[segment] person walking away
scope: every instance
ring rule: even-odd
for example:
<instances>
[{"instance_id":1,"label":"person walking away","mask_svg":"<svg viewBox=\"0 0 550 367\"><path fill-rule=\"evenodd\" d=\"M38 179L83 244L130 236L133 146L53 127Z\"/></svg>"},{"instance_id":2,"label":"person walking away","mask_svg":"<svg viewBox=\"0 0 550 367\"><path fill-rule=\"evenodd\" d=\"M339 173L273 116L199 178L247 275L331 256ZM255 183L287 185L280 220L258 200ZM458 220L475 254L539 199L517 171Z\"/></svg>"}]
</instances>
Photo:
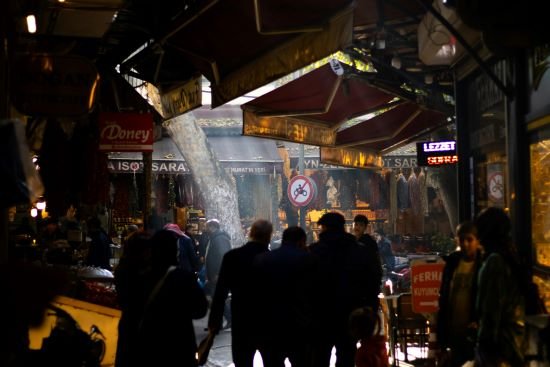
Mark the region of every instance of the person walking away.
<instances>
[{"instance_id":1,"label":"person walking away","mask_svg":"<svg viewBox=\"0 0 550 367\"><path fill-rule=\"evenodd\" d=\"M178 266L183 268L194 274L198 272L200 267L198 258L195 251L195 247L192 239L185 234L180 228L178 224L174 223L168 223L162 228L173 232L177 235L178 239Z\"/></svg>"},{"instance_id":2,"label":"person walking away","mask_svg":"<svg viewBox=\"0 0 550 367\"><path fill-rule=\"evenodd\" d=\"M192 320L201 318L206 315L208 306L206 298L196 279L195 275L183 268L177 267L178 261L177 255L178 239L174 232L167 230L160 230L155 233L151 240L151 269L146 278L146 299L141 320L137 334L137 348L132 351L133 366L172 366L177 365L193 367L197 366L196 354L197 350L196 339Z\"/></svg>"},{"instance_id":3,"label":"person walking away","mask_svg":"<svg viewBox=\"0 0 550 367\"><path fill-rule=\"evenodd\" d=\"M381 321L378 313L370 307L363 307L355 310L351 313L349 322L350 328L350 332L354 340L360 341L360 347L357 349L355 357L355 367L389 367L389 359L386 347L387 338L381 334Z\"/></svg>"},{"instance_id":4,"label":"person walking away","mask_svg":"<svg viewBox=\"0 0 550 367\"><path fill-rule=\"evenodd\" d=\"M224 256L231 248L231 241L230 237L226 232L221 230L219 221L216 219L211 219L206 222L206 230L208 234L209 240L206 251L205 258L205 262L207 294L214 294L222 262Z\"/></svg>"},{"instance_id":5,"label":"person walking away","mask_svg":"<svg viewBox=\"0 0 550 367\"><path fill-rule=\"evenodd\" d=\"M448 366L459 367L469 360L473 360L477 328L477 317L475 311L475 305L477 290L477 279L481 263L481 246L478 239L476 226L468 220L457 225L455 240L459 249L444 258L445 262L439 295L439 309L436 323L437 339L441 352L440 361L445 360L449 362Z\"/></svg>"},{"instance_id":6,"label":"person walking away","mask_svg":"<svg viewBox=\"0 0 550 367\"><path fill-rule=\"evenodd\" d=\"M330 212L323 215L318 222L321 228L319 241L309 247L317 264L317 268L315 280L317 289L322 289L322 299L315 307L315 320L316 326L311 365L317 367L329 367L332 348L336 347L336 367L353 367L356 347L355 341L351 338L348 325L350 314L354 309L367 306L372 299L373 280L379 287L378 280L371 279L369 252L357 241L353 235L345 231L345 219L340 213Z\"/></svg>"},{"instance_id":7,"label":"person walking away","mask_svg":"<svg viewBox=\"0 0 550 367\"><path fill-rule=\"evenodd\" d=\"M141 312L145 303L145 290L143 285L145 281L145 274L149 271L151 251L151 244L148 233L143 232L135 232L128 239L125 244L119 263L114 272L114 276L118 302L121 312L121 316L118 327L118 335L117 348L115 362L115 367L131 367L130 358L130 353L136 349L136 336L139 329L139 324L142 316Z\"/></svg>"},{"instance_id":8,"label":"person walking away","mask_svg":"<svg viewBox=\"0 0 550 367\"><path fill-rule=\"evenodd\" d=\"M479 319L476 350L476 362L481 366L522 366L524 362L522 347L525 341L525 293L529 288L529 279L526 274L526 268L521 266L514 246L511 240L511 223L509 217L501 208L489 207L480 212L475 219L475 224L478 230L479 240L484 250L484 260L479 273L476 309Z\"/></svg>"},{"instance_id":9,"label":"person walking away","mask_svg":"<svg viewBox=\"0 0 550 367\"><path fill-rule=\"evenodd\" d=\"M104 269L111 270L110 260L111 256L111 244L112 242L105 230L101 227L101 223L98 217L95 216L88 219L87 224L87 234L91 239L85 264L91 266L100 267Z\"/></svg>"},{"instance_id":10,"label":"person walking away","mask_svg":"<svg viewBox=\"0 0 550 367\"><path fill-rule=\"evenodd\" d=\"M264 367L284 367L285 358L288 358L293 367L302 367L307 365L309 351L308 344L312 337L311 333L312 321L311 314L314 306L313 295L311 294L313 266L312 259L306 248L306 232L301 228L294 225L284 230L280 247L275 250L258 255L254 263L255 271L259 283L258 292L258 308L261 312L260 324L266 326L261 328L261 342L266 352L264 356Z\"/></svg>"},{"instance_id":11,"label":"person walking away","mask_svg":"<svg viewBox=\"0 0 550 367\"><path fill-rule=\"evenodd\" d=\"M379 229L374 232L374 237L377 243L379 251L381 257L382 265L388 274L393 271L395 267L395 257L391 245L391 241L386 237L384 231L381 229Z\"/></svg>"},{"instance_id":12,"label":"person walking away","mask_svg":"<svg viewBox=\"0 0 550 367\"><path fill-rule=\"evenodd\" d=\"M209 333L217 335L222 326L224 306L229 293L231 291L231 308L232 328L231 332L232 342L232 354L235 367L252 367L256 350L260 350L262 357L265 353L259 342L258 337L260 329L266 325L260 325L258 317L260 313L257 304L257 294L259 287L256 276L253 271L253 263L257 255L267 252L273 230L273 226L269 221L261 219L253 223L249 236L250 241L241 247L233 249L226 253L222 262L212 304L208 322Z\"/></svg>"},{"instance_id":13,"label":"person walking away","mask_svg":"<svg viewBox=\"0 0 550 367\"><path fill-rule=\"evenodd\" d=\"M368 304L373 310L378 310L379 304L379 300L378 295L379 295L382 282L383 271L378 246L376 242L367 232L369 220L365 215L359 214L354 217L353 232L356 238L365 248L368 253L367 255L370 262L368 269L371 273L371 276L373 280L370 284L374 288L368 292L371 294L371 299Z\"/></svg>"}]
</instances>

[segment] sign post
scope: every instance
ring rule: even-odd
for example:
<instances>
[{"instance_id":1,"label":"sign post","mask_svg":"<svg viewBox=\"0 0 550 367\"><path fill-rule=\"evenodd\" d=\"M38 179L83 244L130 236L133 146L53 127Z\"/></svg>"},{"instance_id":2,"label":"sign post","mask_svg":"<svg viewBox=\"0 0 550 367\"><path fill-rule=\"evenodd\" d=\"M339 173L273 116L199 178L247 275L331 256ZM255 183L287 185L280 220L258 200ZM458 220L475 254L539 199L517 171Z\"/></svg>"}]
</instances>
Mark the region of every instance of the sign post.
<instances>
[{"instance_id":1,"label":"sign post","mask_svg":"<svg viewBox=\"0 0 550 367\"><path fill-rule=\"evenodd\" d=\"M445 262L441 259L433 260L425 259L412 260L411 267L412 308L415 313L432 313L437 312L439 306L438 302L443 270Z\"/></svg>"}]
</instances>

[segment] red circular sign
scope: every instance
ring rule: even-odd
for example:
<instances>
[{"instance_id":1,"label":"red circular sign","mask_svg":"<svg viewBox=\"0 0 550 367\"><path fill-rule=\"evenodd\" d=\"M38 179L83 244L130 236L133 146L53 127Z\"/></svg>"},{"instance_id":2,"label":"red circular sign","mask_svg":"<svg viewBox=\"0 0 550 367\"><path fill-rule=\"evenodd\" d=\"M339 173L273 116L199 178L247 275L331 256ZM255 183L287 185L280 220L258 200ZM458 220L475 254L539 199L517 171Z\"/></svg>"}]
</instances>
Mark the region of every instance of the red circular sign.
<instances>
[{"instance_id":1,"label":"red circular sign","mask_svg":"<svg viewBox=\"0 0 550 367\"><path fill-rule=\"evenodd\" d=\"M292 204L299 207L306 206L312 201L316 194L316 186L314 181L310 178L306 176L302 175L297 175L291 179L288 185L287 192L288 197Z\"/></svg>"}]
</instances>

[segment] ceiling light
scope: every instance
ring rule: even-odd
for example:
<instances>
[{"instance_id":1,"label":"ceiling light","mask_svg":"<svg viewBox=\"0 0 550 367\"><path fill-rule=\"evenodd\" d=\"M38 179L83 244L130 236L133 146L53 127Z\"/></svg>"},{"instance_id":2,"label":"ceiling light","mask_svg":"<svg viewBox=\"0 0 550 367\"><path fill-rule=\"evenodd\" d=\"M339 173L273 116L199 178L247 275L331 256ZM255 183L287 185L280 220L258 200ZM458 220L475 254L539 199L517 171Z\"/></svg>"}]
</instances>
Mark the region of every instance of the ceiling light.
<instances>
[{"instance_id":1,"label":"ceiling light","mask_svg":"<svg viewBox=\"0 0 550 367\"><path fill-rule=\"evenodd\" d=\"M27 28L29 33L36 33L37 30L36 19L34 15L31 14L26 17Z\"/></svg>"}]
</instances>

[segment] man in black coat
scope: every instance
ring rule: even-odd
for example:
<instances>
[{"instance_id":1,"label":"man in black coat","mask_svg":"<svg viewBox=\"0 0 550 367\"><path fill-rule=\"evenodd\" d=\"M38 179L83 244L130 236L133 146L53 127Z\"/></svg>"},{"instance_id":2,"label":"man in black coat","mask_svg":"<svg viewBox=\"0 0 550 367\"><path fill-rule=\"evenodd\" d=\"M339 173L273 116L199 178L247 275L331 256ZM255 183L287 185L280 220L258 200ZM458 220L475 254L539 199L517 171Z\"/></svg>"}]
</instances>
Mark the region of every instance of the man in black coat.
<instances>
[{"instance_id":1,"label":"man in black coat","mask_svg":"<svg viewBox=\"0 0 550 367\"><path fill-rule=\"evenodd\" d=\"M382 282L383 271L382 268L382 263L377 243L367 232L369 220L365 215L359 214L354 217L353 230L354 234L357 239L365 248L369 261L368 270L371 274L373 281L368 284L373 287L368 291L371 295L371 299L368 304L374 309L372 310L378 310L379 302L378 296Z\"/></svg>"},{"instance_id":2,"label":"man in black coat","mask_svg":"<svg viewBox=\"0 0 550 367\"><path fill-rule=\"evenodd\" d=\"M365 246L360 244L353 235L345 231L345 219L340 213L332 212L323 215L317 223L322 227L318 242L311 245L310 249L317 263L318 270L316 275L318 286L323 292L323 301L318 303L315 309L318 326L315 337L311 365L317 367L329 367L332 348L336 347L336 367L353 367L356 347L355 342L350 336L348 323L350 314L356 308L368 306L372 299L372 290L379 286L379 279L373 279L369 267L372 261Z\"/></svg>"},{"instance_id":3,"label":"man in black coat","mask_svg":"<svg viewBox=\"0 0 550 367\"><path fill-rule=\"evenodd\" d=\"M207 294L213 294L217 283L223 257L231 248L231 241L230 237L226 232L221 230L220 224L217 219L211 219L206 222L206 230L208 234L209 241L207 247L205 257L205 265L207 286Z\"/></svg>"},{"instance_id":4,"label":"man in black coat","mask_svg":"<svg viewBox=\"0 0 550 367\"><path fill-rule=\"evenodd\" d=\"M283 231L281 246L275 250L258 255L254 264L260 285L258 295L258 308L262 310L262 325L267 325L261 331L262 344L268 353L264 358L264 365L268 367L275 366L279 367L284 366L284 359L288 358L293 367L307 366L308 345L312 337L311 333L312 321L311 313L316 304L312 296L312 280L313 268L312 257L306 249L306 233L301 227L291 226Z\"/></svg>"},{"instance_id":5,"label":"man in black coat","mask_svg":"<svg viewBox=\"0 0 550 367\"><path fill-rule=\"evenodd\" d=\"M250 241L241 247L233 249L226 253L223 258L214 295L208 322L209 332L215 335L221 330L225 303L230 291L231 293L232 343L233 361L236 367L252 367L256 350L260 350L263 355L259 341L258 334L264 325L259 324L259 308L257 304L257 292L259 286L253 268L253 264L257 255L267 252L273 229L272 224L266 220L258 220L253 223L250 232Z\"/></svg>"}]
</instances>

